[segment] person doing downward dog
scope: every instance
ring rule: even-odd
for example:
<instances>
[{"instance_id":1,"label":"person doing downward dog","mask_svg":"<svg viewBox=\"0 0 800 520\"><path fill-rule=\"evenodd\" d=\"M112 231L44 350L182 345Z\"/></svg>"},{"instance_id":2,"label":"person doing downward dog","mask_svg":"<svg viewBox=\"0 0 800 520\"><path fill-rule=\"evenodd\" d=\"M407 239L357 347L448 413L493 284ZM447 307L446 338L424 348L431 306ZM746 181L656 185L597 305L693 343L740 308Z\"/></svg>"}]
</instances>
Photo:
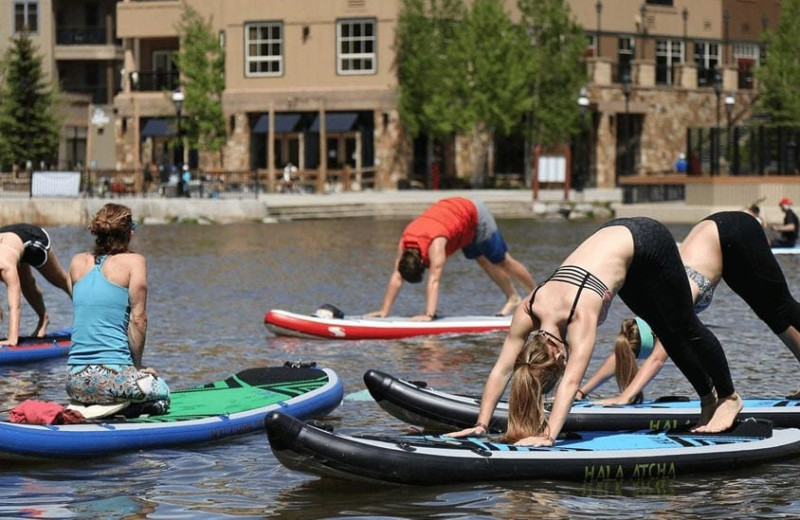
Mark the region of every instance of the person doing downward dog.
<instances>
[{"instance_id":1,"label":"person doing downward dog","mask_svg":"<svg viewBox=\"0 0 800 520\"><path fill-rule=\"evenodd\" d=\"M659 348L659 357L662 352L664 357L659 368L666 360L666 354L649 325L641 318L636 317L623 320L620 331L616 339L613 351L590 379L580 387L575 398L583 400L595 389L614 376L621 393L628 388L639 372L636 360L646 360L653 356L657 343ZM633 398L625 402L638 403L643 401L643 393L641 389Z\"/></svg>"},{"instance_id":2,"label":"person doing downward dog","mask_svg":"<svg viewBox=\"0 0 800 520\"><path fill-rule=\"evenodd\" d=\"M68 358L67 393L72 400L84 405L128 402L137 403L137 413L164 414L169 406L169 388L155 370L142 366L147 328L147 271L145 257L130 250L129 246L136 226L129 208L111 202L102 207L92 219L89 230L95 237L94 252L78 253L73 257L69 271L73 286L74 321L71 347Z\"/></svg>"},{"instance_id":3,"label":"person doing downward dog","mask_svg":"<svg viewBox=\"0 0 800 520\"><path fill-rule=\"evenodd\" d=\"M752 215L744 211L725 211L712 214L694 226L680 246L680 252L690 284L697 313L710 306L715 289L721 280L725 281L732 290L742 298L755 313L789 349L800 363L800 303L793 298L780 265L771 250L766 234L761 225ZM602 404L629 404L657 374L667 360L667 353L657 341L654 350L619 396L600 400ZM588 383L581 388L587 393L594 389ZM795 390L789 397L800 398L800 390ZM609 359L599 370L604 370Z\"/></svg>"},{"instance_id":4,"label":"person doing downward dog","mask_svg":"<svg viewBox=\"0 0 800 520\"><path fill-rule=\"evenodd\" d=\"M501 288L508 300L497 315L510 315L521 299L512 282L516 279L529 293L535 286L535 280L524 266L512 257L492 215L482 202L459 197L441 199L430 207L406 227L400 239L393 272L388 283L380 310L366 314L367 317L387 317L404 281L411 283L421 283L425 269L429 270L426 292L426 302L425 313L412 318L421 321L430 321L436 317L440 284L445 263L448 257L461 248L466 258L476 260L493 281Z\"/></svg>"},{"instance_id":5,"label":"person doing downward dog","mask_svg":"<svg viewBox=\"0 0 800 520\"><path fill-rule=\"evenodd\" d=\"M21 295L31 305L38 317L38 324L32 335L38 337L44 336L50 321L41 289L37 284L31 268L36 269L48 282L64 291L68 296L72 297L72 288L68 275L59 262L51 246L51 241L47 232L41 227L23 223L0 227L0 279L6 285L9 311L8 322L8 333L5 339L0 339L0 345L17 345L20 335L21 307ZM0 308L0 320L4 317Z\"/></svg>"},{"instance_id":6,"label":"person doing downward dog","mask_svg":"<svg viewBox=\"0 0 800 520\"><path fill-rule=\"evenodd\" d=\"M494 409L510 379L508 441L526 445L543 446L553 445L563 426L591 358L598 326L605 319L613 294L618 293L627 306L649 324L661 340L674 362L691 383L701 400L701 416L695 431L718 432L730 428L742 407L742 401L734 389L726 357L716 337L700 322L692 306L689 284L673 237L664 225L649 217L612 219L583 242L546 281L530 294L516 310L498 358L485 384L478 420L475 426L450 434L456 436L485 434ZM558 384L549 418L545 415L543 397Z\"/></svg>"}]
</instances>

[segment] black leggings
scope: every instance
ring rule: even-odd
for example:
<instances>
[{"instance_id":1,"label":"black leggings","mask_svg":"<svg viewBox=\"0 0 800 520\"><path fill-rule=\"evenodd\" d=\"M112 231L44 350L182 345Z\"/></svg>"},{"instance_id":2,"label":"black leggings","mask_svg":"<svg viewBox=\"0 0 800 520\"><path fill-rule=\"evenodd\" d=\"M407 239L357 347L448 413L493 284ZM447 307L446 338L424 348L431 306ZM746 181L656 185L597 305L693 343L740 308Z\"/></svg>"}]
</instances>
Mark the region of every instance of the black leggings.
<instances>
[{"instance_id":1,"label":"black leggings","mask_svg":"<svg viewBox=\"0 0 800 520\"><path fill-rule=\"evenodd\" d=\"M672 360L701 397L709 394L715 389L719 398L727 397L735 393L725 353L716 337L698 318L694 310L689 283L674 238L666 227L658 221L643 217L613 219L602 227L623 226L631 232L634 243L634 256L627 273L624 285L619 291L620 297L633 312L647 322L660 340Z\"/></svg>"},{"instance_id":2,"label":"black leggings","mask_svg":"<svg viewBox=\"0 0 800 520\"><path fill-rule=\"evenodd\" d=\"M765 322L775 334L780 334L792 326L800 331L800 304L792 296L781 268L770 248L769 243L761 225L750 215L742 211L717 212L704 219L715 222L718 230L723 264L722 276L728 286L746 302L760 319Z\"/></svg>"}]
</instances>

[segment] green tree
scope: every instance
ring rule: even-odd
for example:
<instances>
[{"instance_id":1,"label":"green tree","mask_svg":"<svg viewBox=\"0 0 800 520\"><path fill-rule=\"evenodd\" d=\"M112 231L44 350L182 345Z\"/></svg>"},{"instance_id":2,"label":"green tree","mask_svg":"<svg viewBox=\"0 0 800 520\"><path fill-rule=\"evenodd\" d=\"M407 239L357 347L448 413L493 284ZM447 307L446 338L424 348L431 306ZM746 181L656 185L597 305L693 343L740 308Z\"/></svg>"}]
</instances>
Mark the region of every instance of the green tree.
<instances>
[{"instance_id":1,"label":"green tree","mask_svg":"<svg viewBox=\"0 0 800 520\"><path fill-rule=\"evenodd\" d=\"M532 109L532 100L528 87L532 79L533 69L528 61L530 57L525 31L518 25L514 24L504 9L501 0L475 0L459 27L454 59L459 66L460 87L465 90L458 95L462 103L460 107L469 117L467 124L473 127L478 125L491 134L497 133L508 136L518 127L521 120Z\"/></svg>"},{"instance_id":2,"label":"green tree","mask_svg":"<svg viewBox=\"0 0 800 520\"><path fill-rule=\"evenodd\" d=\"M399 97L398 110L405 128L413 138L422 133L437 137L443 137L467 128L469 121L458 98L463 89L460 84L464 80L453 58L457 21L463 17L464 10L461 0L403 0L397 26L395 47Z\"/></svg>"},{"instance_id":3,"label":"green tree","mask_svg":"<svg viewBox=\"0 0 800 520\"><path fill-rule=\"evenodd\" d=\"M800 93L797 88L800 84L800 38L796 35L800 34L800 0L782 0L780 21L775 29L764 34L764 40L767 50L765 63L756 69L755 75L758 80L759 97L757 103L758 110L769 116L769 126L800 126Z\"/></svg>"},{"instance_id":4,"label":"green tree","mask_svg":"<svg viewBox=\"0 0 800 520\"><path fill-rule=\"evenodd\" d=\"M564 0L519 0L518 6L522 16L522 24L529 32L532 55L528 61L532 73L529 85L533 105L527 130L535 143L545 146L550 146L563 143L568 135L577 133L580 127L577 99L581 88L587 82L587 73L582 58L586 48L585 30L571 18L569 6Z\"/></svg>"},{"instance_id":5,"label":"green tree","mask_svg":"<svg viewBox=\"0 0 800 520\"><path fill-rule=\"evenodd\" d=\"M0 89L0 143L0 164L9 165L13 164L22 165L29 161L38 166L41 161L52 165L57 161L58 153L60 121L56 114L56 93L44 78L42 67L43 60L29 36L24 32L12 40L12 44L3 56Z\"/></svg>"},{"instance_id":6,"label":"green tree","mask_svg":"<svg viewBox=\"0 0 800 520\"><path fill-rule=\"evenodd\" d=\"M181 75L181 82L185 97L183 108L186 115L183 119L182 131L191 147L206 152L221 152L227 138L221 98L225 87L224 74L224 52L217 37L212 28L211 21L205 21L197 11L184 2L182 15L177 27L181 42L180 50L174 59Z\"/></svg>"}]
</instances>

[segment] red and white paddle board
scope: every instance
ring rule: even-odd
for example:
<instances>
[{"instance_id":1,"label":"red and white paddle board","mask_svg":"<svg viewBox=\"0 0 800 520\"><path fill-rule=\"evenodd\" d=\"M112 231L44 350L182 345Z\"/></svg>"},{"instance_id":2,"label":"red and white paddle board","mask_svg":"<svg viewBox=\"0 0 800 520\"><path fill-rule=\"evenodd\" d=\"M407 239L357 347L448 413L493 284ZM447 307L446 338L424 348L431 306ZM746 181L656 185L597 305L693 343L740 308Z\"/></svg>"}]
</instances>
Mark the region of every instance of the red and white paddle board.
<instances>
[{"instance_id":1,"label":"red and white paddle board","mask_svg":"<svg viewBox=\"0 0 800 520\"><path fill-rule=\"evenodd\" d=\"M454 334L473 334L509 330L512 316L475 316L441 317L431 321L415 321L407 317L368 318L360 316L346 316L339 318L298 314L283 310L272 309L266 313L264 321L268 330L279 336L287 336L322 339L390 339L429 335Z\"/></svg>"}]
</instances>

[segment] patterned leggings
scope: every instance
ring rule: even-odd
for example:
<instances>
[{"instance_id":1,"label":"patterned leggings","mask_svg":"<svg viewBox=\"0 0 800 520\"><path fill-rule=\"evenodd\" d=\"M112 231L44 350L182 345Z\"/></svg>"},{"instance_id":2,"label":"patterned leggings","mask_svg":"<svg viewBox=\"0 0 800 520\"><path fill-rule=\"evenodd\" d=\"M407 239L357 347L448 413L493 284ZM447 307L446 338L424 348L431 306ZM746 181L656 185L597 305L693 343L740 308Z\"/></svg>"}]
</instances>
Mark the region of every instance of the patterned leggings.
<instances>
[{"instance_id":1,"label":"patterned leggings","mask_svg":"<svg viewBox=\"0 0 800 520\"><path fill-rule=\"evenodd\" d=\"M169 404L169 388L164 380L151 374L140 371L131 365L77 365L69 367L66 388L66 392L71 399L84 404L104 404L128 401L136 403L163 401L165 412Z\"/></svg>"}]
</instances>

